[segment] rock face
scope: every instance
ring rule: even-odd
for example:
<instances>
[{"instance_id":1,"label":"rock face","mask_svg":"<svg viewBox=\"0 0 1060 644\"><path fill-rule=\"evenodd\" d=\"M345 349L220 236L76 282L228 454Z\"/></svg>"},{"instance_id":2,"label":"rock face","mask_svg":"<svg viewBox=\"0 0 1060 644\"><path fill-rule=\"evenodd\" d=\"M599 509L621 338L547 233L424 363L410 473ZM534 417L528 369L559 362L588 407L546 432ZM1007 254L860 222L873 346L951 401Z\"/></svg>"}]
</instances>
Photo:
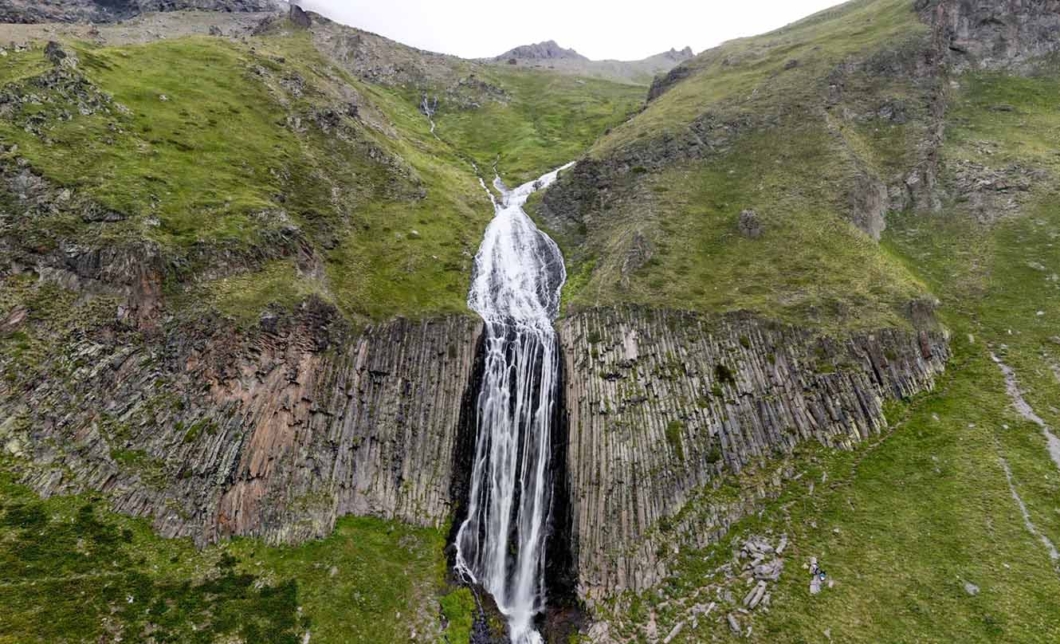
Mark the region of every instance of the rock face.
<instances>
[{"instance_id":1,"label":"rock face","mask_svg":"<svg viewBox=\"0 0 1060 644\"><path fill-rule=\"evenodd\" d=\"M569 470L575 554L581 597L590 600L624 589L644 590L661 580L667 570L657 551L662 545L705 546L754 508L753 499L722 504L696 501L715 487L724 472L737 472L768 457L786 454L801 442L814 441L830 447L848 447L879 432L885 425L881 407L885 400L907 397L932 388L935 376L943 370L948 351L945 338L937 333L889 330L837 340L815 336L810 332L738 316L712 322L691 314L633 309L602 309L582 312L561 321L559 329L566 363L566 402L569 419Z\"/></svg>"},{"instance_id":2,"label":"rock face","mask_svg":"<svg viewBox=\"0 0 1060 644\"><path fill-rule=\"evenodd\" d=\"M148 12L189 10L235 12L263 12L276 10L278 4L272 0L42 0L1 0L0 5L0 23L88 22L112 22L126 19Z\"/></svg>"},{"instance_id":3,"label":"rock face","mask_svg":"<svg viewBox=\"0 0 1060 644\"><path fill-rule=\"evenodd\" d=\"M570 59L586 61L590 60L573 50L560 47L554 40L516 47L499 56L494 60L505 61L513 58L519 60L541 60Z\"/></svg>"},{"instance_id":4,"label":"rock face","mask_svg":"<svg viewBox=\"0 0 1060 644\"><path fill-rule=\"evenodd\" d=\"M937 20L944 26L951 54L957 66L996 69L1004 68L1018 70L1025 67L1030 60L1060 51L1060 0L918 0L917 7L928 20Z\"/></svg>"},{"instance_id":5,"label":"rock face","mask_svg":"<svg viewBox=\"0 0 1060 644\"><path fill-rule=\"evenodd\" d=\"M300 27L307 29L311 27L312 23L311 17L302 8L295 4L292 4L289 11L289 18L292 23Z\"/></svg>"},{"instance_id":6,"label":"rock face","mask_svg":"<svg viewBox=\"0 0 1060 644\"><path fill-rule=\"evenodd\" d=\"M417 322L397 320L350 335L329 306L310 300L297 317L264 316L260 330L240 335L222 321L175 329L156 342L136 343L133 336L87 339L64 350L54 366L57 371L77 363L65 379L47 378L20 392L4 391L1 413L4 437L21 445L24 480L45 495L86 488L106 491L119 511L150 518L164 536L191 536L201 543L230 535L258 535L280 543L327 535L338 516L349 514L382 516L421 525L441 526L450 518L450 488L463 395L468 389L480 322L461 316Z\"/></svg>"}]
</instances>

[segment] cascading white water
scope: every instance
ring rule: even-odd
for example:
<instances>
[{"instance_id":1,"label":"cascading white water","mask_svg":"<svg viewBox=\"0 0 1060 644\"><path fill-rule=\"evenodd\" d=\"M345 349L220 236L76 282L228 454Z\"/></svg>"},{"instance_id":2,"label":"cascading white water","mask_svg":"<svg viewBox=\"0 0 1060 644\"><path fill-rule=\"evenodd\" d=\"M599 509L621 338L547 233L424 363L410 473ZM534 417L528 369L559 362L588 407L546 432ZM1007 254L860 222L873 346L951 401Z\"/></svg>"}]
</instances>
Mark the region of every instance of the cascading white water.
<instances>
[{"instance_id":1,"label":"cascading white water","mask_svg":"<svg viewBox=\"0 0 1060 644\"><path fill-rule=\"evenodd\" d=\"M476 257L468 305L485 320L485 366L477 403L477 435L466 518L456 537L458 569L485 587L508 620L511 641L515 644L534 644L543 641L533 625L534 617L544 609L545 534L551 505L552 484L550 463L551 433L558 384L559 356L553 323L559 307L560 292L567 276L557 244L535 226L522 208L531 194L553 182L568 165L509 192L498 179L493 182L503 196L494 202L495 212Z\"/></svg>"}]
</instances>

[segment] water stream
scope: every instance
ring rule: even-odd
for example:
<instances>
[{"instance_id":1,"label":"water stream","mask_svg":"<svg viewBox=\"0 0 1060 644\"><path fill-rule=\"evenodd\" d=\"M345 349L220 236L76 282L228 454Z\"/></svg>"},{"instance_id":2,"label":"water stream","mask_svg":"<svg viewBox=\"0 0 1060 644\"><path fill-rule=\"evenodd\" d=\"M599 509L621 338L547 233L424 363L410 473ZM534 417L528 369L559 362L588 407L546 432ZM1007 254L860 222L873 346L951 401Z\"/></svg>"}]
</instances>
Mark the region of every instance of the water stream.
<instances>
[{"instance_id":1,"label":"water stream","mask_svg":"<svg viewBox=\"0 0 1060 644\"><path fill-rule=\"evenodd\" d=\"M508 621L512 644L536 644L543 640L534 627L534 617L543 610L546 602L544 582L546 537L553 489L550 453L559 381L559 353L553 323L559 309L560 293L566 277L562 256L555 242L537 228L522 208L531 194L556 180L559 169L509 192L497 178L494 183L502 198L493 200L495 213L477 254L468 304L485 320L485 366L476 404L477 432L467 516L456 536L456 568L488 591Z\"/></svg>"}]
</instances>

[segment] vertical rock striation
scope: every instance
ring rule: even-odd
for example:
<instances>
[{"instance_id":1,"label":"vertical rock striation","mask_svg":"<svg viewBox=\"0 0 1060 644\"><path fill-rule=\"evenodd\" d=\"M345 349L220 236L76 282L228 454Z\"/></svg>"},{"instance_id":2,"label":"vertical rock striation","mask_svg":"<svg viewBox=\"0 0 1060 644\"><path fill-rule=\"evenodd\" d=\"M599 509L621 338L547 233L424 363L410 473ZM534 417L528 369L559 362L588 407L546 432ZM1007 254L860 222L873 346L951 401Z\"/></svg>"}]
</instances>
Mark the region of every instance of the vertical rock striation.
<instances>
[{"instance_id":1,"label":"vertical rock striation","mask_svg":"<svg viewBox=\"0 0 1060 644\"><path fill-rule=\"evenodd\" d=\"M716 487L723 472L739 472L753 462L788 453L799 443L813 440L830 447L848 447L877 433L886 425L881 406L886 399L905 398L930 388L948 356L945 338L937 333L888 330L838 340L816 336L808 331L738 316L713 322L692 314L626 308L587 310L560 321L566 373L566 401L569 418L569 465L574 543L580 595L590 600L624 589L643 590L658 582L667 572L656 552L662 544L682 543L703 547L754 506L746 500L704 507L695 503L697 496ZM661 540L659 530L671 532Z\"/></svg>"},{"instance_id":2,"label":"vertical rock striation","mask_svg":"<svg viewBox=\"0 0 1060 644\"><path fill-rule=\"evenodd\" d=\"M400 319L353 334L341 329L332 308L311 301L295 319L265 318L261 330L240 335L222 322L170 331L161 339L137 344L131 337L84 339L53 358L52 375L20 390L0 390L0 441L17 459L25 481L45 495L81 489L104 490L119 511L151 518L164 536L191 536L201 543L229 535L258 535L280 543L327 535L339 515L368 514L424 525L442 526L450 517L450 487L461 399L469 383L481 323L464 315L417 322Z\"/></svg>"}]
</instances>

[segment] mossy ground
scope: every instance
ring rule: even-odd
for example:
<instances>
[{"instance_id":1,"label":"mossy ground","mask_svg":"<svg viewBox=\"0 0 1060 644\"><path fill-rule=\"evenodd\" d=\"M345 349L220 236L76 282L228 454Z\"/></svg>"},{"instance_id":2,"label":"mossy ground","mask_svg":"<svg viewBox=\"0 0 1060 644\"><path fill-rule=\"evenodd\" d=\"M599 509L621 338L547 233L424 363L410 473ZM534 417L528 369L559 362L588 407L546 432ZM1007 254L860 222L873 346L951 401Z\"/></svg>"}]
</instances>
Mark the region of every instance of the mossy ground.
<instances>
[{"instance_id":1,"label":"mossy ground","mask_svg":"<svg viewBox=\"0 0 1060 644\"><path fill-rule=\"evenodd\" d=\"M44 107L55 112L38 134L24 130L20 119L0 120L0 131L19 147L16 154L52 183L84 194L126 218L117 223L89 224L68 216L37 221L38 251L70 238L93 244L115 244L144 239L156 242L183 272L174 294L190 288L196 292L187 301L214 301L223 309L253 316L275 298L282 304L309 291L325 297L355 320L464 311L470 256L493 212L469 165L428 134L424 118L390 89L364 85L327 64L312 48L305 34L280 32L257 39L252 47L215 38L183 39L136 46L105 48L78 45L79 69L94 91L113 99L88 116L78 113L76 102L58 91ZM237 276L256 287L237 291L224 282L195 281L196 272L216 273L216 257L223 257L227 270L264 270L261 281ZM47 69L40 48L10 56L25 61L4 77L31 86ZM299 246L301 270L288 270L256 259L292 253L276 244L282 237ZM384 124L376 128L345 113L351 91L362 103L361 110Z\"/></svg>"},{"instance_id":2,"label":"mossy ground","mask_svg":"<svg viewBox=\"0 0 1060 644\"><path fill-rule=\"evenodd\" d=\"M472 158L485 173L495 164L498 172L507 185L514 187L535 179L549 170L578 159L606 131L628 119L643 104L646 87L529 69L517 71L496 67L488 70L484 78L509 92L508 102L492 101L475 110L441 110L437 117L438 135Z\"/></svg>"},{"instance_id":3,"label":"mossy ground","mask_svg":"<svg viewBox=\"0 0 1060 644\"><path fill-rule=\"evenodd\" d=\"M295 547L274 547L246 538L199 551L189 541L159 539L145 522L112 514L102 497L87 495L42 500L3 471L0 475L0 578L0 643L125 641L298 643L308 631L314 642L406 642L413 627L435 621L441 605L452 625L447 635L467 632L471 609L456 595L445 595L444 534L439 530L417 529L372 518L343 518L329 538Z\"/></svg>"},{"instance_id":4,"label":"mossy ground","mask_svg":"<svg viewBox=\"0 0 1060 644\"><path fill-rule=\"evenodd\" d=\"M40 47L7 56L0 65L0 82L13 91L43 96L0 123L0 135L19 148L6 161L22 158L53 184L86 195L125 220L91 225L69 216L44 217L22 235L43 251L71 238L91 244L114 244L144 239L155 241L183 272L176 291L193 290L182 302L206 302L250 319L269 304L288 304L310 291L332 302L355 321L464 312L472 257L493 211L468 159L477 159L483 174L499 159L498 169L509 183L518 183L579 156L604 130L626 118L642 99L643 87L534 71L492 70L488 78L510 94L505 104L488 101L477 109L444 109L438 116L440 139L433 136L415 98L405 90L363 83L323 59L304 32L276 28L247 44L216 38L186 38L136 46L108 47L74 43L86 93L100 104L86 115L71 90L41 83L52 71ZM216 259L248 272L229 281L195 281L196 273L217 273ZM293 253L277 245L280 238L299 247L299 267L259 261ZM352 101L361 116L348 113Z\"/></svg>"}]
</instances>

